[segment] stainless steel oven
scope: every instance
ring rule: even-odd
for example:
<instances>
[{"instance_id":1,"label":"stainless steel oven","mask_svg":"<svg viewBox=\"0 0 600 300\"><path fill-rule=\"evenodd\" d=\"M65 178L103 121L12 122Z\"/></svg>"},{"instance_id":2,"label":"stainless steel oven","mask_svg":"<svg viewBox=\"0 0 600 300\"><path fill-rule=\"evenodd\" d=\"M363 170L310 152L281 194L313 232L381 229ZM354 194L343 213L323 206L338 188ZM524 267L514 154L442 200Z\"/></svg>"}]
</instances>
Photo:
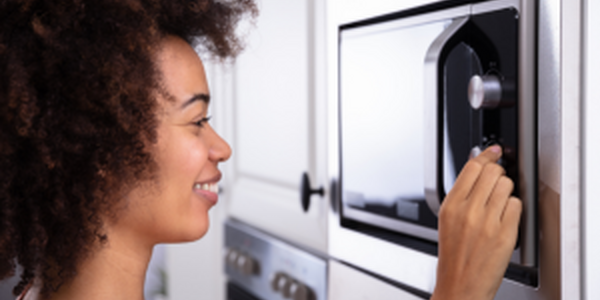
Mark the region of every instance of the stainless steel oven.
<instances>
[{"instance_id":1,"label":"stainless steel oven","mask_svg":"<svg viewBox=\"0 0 600 300\"><path fill-rule=\"evenodd\" d=\"M327 263L325 258L294 246L239 221L229 219L225 224L225 250L223 259L227 276L227 300L281 300L285 299L302 300L326 300L327 286Z\"/></svg>"},{"instance_id":2,"label":"stainless steel oven","mask_svg":"<svg viewBox=\"0 0 600 300\"><path fill-rule=\"evenodd\" d=\"M551 74L539 74L537 60L540 54L551 50L538 48L539 2L532 0L496 0L492 1L444 1L337 24L337 97L330 100L330 165L334 211L330 217L330 254L337 259L396 282L430 292L434 286L437 249L437 215L440 204L467 160L491 144L500 144L505 152L500 162L515 183L514 195L522 199L524 207L518 242L500 294L514 295L527 294L530 299L555 299L550 294L558 288L545 284L556 280L558 258L548 256L558 244L547 245L552 233L542 221L559 216L545 208L557 194L539 179L540 164L558 164L544 159L545 152L554 158L560 149L540 149L546 138L556 138L559 132L553 130L560 117L558 111L541 108L556 105L555 97L538 101L538 81Z\"/></svg>"}]
</instances>

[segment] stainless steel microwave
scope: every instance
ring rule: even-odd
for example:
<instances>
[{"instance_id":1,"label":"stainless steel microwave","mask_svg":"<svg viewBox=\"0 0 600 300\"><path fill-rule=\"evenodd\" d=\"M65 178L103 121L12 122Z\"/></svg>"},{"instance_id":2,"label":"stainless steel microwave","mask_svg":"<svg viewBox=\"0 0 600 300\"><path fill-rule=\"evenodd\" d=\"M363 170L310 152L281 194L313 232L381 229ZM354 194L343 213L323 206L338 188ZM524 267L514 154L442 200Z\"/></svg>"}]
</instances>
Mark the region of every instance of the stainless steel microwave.
<instances>
[{"instance_id":1,"label":"stainless steel microwave","mask_svg":"<svg viewBox=\"0 0 600 300\"><path fill-rule=\"evenodd\" d=\"M493 1L444 1L341 24L337 27L337 97L330 102L330 134L334 134L330 147L330 169L335 213L330 221L330 250L334 257L383 277L426 291L432 289L435 261L419 258L437 255L437 214L441 203L468 158L491 144L500 144L505 152L500 162L515 183L514 195L522 199L524 207L518 244L506 275L506 285L513 285L534 293L540 289L541 274L541 266L539 197L543 186L538 179L539 155L538 63L537 0L498 0ZM420 264L411 269L388 271L392 262L407 258ZM367 251L352 248L357 246L373 248Z\"/></svg>"}]
</instances>

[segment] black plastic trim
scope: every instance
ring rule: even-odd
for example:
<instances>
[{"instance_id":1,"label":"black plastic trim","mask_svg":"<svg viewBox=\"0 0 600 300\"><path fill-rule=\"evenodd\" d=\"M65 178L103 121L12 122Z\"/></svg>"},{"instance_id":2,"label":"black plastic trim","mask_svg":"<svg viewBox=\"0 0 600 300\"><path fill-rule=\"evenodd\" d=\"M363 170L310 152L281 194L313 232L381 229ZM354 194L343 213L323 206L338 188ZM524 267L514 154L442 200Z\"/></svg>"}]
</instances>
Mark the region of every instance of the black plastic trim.
<instances>
[{"instance_id":1,"label":"black plastic trim","mask_svg":"<svg viewBox=\"0 0 600 300\"><path fill-rule=\"evenodd\" d=\"M490 0L446 0L409 9L391 13L371 18L344 24L339 27L341 31L342 30L370 25L393 20L401 18L404 18L434 11L446 9L459 6L489 1Z\"/></svg>"}]
</instances>

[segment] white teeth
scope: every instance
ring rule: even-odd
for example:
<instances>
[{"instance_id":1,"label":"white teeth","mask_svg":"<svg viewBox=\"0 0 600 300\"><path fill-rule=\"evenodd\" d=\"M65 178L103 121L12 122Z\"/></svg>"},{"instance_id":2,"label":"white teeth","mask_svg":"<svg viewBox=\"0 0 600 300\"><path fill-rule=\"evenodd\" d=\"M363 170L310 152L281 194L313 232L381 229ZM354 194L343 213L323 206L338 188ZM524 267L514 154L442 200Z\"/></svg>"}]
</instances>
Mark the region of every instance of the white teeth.
<instances>
[{"instance_id":1,"label":"white teeth","mask_svg":"<svg viewBox=\"0 0 600 300\"><path fill-rule=\"evenodd\" d=\"M218 193L219 188L217 183L203 183L205 184L196 183L194 184L194 189L201 190L209 191L213 193Z\"/></svg>"}]
</instances>

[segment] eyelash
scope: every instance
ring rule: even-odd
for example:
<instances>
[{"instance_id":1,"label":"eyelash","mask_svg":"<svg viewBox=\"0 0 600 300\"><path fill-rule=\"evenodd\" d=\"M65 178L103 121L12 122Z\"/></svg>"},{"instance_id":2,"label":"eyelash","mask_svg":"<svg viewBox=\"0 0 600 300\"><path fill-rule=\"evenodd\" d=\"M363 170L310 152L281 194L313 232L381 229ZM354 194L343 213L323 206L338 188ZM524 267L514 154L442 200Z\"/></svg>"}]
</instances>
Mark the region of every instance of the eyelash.
<instances>
[{"instance_id":1,"label":"eyelash","mask_svg":"<svg viewBox=\"0 0 600 300\"><path fill-rule=\"evenodd\" d=\"M211 117L210 116L208 117L202 118L202 119L196 122L194 122L194 126L195 125L201 128L205 126L203 125L207 123L210 121Z\"/></svg>"}]
</instances>

